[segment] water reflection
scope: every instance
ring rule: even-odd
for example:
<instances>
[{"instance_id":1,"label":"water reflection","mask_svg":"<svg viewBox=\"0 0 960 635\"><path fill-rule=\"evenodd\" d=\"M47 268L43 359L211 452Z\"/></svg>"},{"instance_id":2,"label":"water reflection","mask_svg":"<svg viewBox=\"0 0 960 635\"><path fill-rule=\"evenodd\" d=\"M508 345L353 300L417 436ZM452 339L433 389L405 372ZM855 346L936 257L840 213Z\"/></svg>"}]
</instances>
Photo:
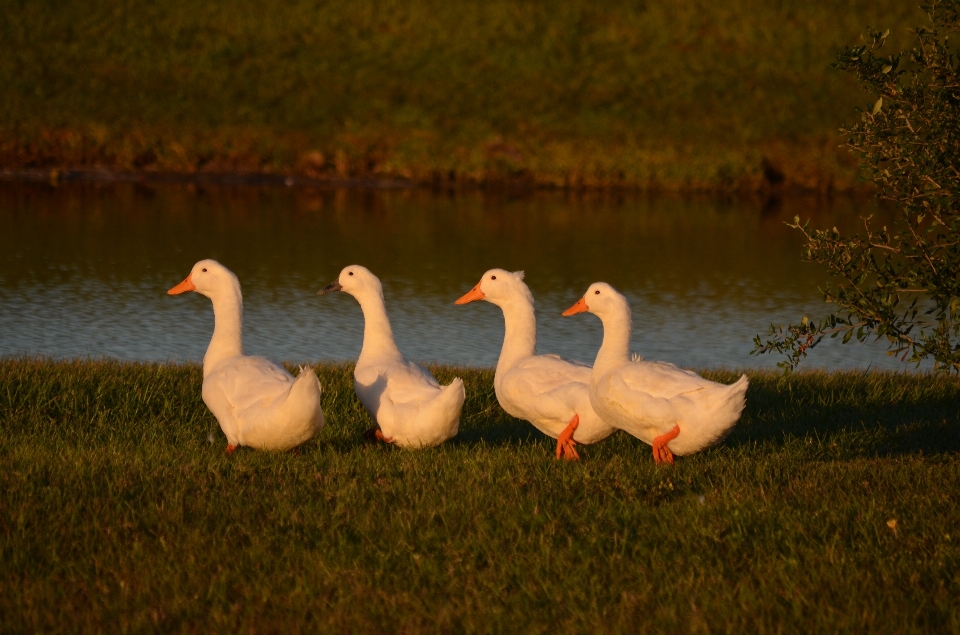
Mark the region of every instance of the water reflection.
<instances>
[{"instance_id":1,"label":"water reflection","mask_svg":"<svg viewBox=\"0 0 960 635\"><path fill-rule=\"evenodd\" d=\"M603 334L594 316L559 317L594 280L607 280L631 298L635 320L634 349L648 357L694 367L770 366L776 358L750 358L751 338L770 324L825 313L816 290L825 277L813 266L799 262L799 239L782 223L796 214L814 217L817 226L849 226L869 208L866 202L794 200L776 204L603 194L587 195L552 192L439 194L423 190L379 191L123 184L50 186L0 183L0 355L37 354L55 357L104 356L137 360L200 360L214 326L209 301L195 294L172 298L164 291L184 278L196 260L212 256L236 272L244 288L246 351L291 361L356 359L361 344L362 316L353 298L315 296L346 264L361 263L381 277L399 345L412 358L464 365L493 366L499 352L503 330L500 309L482 302L456 308L452 303L490 267L524 269L537 302L541 350L592 362ZM901 367L884 355L882 346L844 346L816 352L812 365L835 367Z\"/></svg>"}]
</instances>

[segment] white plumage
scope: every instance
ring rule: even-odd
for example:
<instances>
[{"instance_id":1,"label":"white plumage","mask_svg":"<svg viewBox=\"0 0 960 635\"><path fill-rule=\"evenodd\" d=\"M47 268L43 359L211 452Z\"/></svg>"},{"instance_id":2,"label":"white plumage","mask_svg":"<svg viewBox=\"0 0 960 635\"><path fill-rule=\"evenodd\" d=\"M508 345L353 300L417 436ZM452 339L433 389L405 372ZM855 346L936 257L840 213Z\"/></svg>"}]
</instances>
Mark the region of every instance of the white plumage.
<instances>
[{"instance_id":1,"label":"white plumage","mask_svg":"<svg viewBox=\"0 0 960 635\"><path fill-rule=\"evenodd\" d=\"M463 381L457 378L447 386L441 386L427 370L405 358L397 348L385 308L381 284L378 278L363 266L352 265L343 269L336 281L320 292L344 291L355 297L360 305L364 316L364 339L354 376L355 392L364 407L379 426L382 440L407 448L421 448L435 446L454 437L458 433L460 413L465 396Z\"/></svg>"},{"instance_id":2,"label":"white plumage","mask_svg":"<svg viewBox=\"0 0 960 635\"><path fill-rule=\"evenodd\" d=\"M204 260L197 263L184 281L167 292L172 295L194 290L208 297L213 303L215 319L214 333L204 359L202 393L203 400L216 418L227 439L227 452L232 452L240 445L263 450L289 450L312 438L325 424L320 400L321 388L315 373L309 368L303 368L296 379L282 367L265 358L244 355L242 341L242 298L239 282L234 274L214 260Z\"/></svg>"},{"instance_id":3,"label":"white plumage","mask_svg":"<svg viewBox=\"0 0 960 635\"><path fill-rule=\"evenodd\" d=\"M596 314L604 325L604 338L593 368L590 391L591 402L597 412L605 421L652 445L655 461L673 463L673 454L686 455L699 451L722 440L739 419L744 408L748 381L745 375L732 385L725 385L705 379L693 372L680 369L669 363L644 361L629 355L629 343L632 327L630 307L624 297L607 283L594 283L580 300L563 314L568 315L586 311Z\"/></svg>"},{"instance_id":4,"label":"white plumage","mask_svg":"<svg viewBox=\"0 0 960 635\"><path fill-rule=\"evenodd\" d=\"M572 459L579 458L574 448L575 443L592 444L609 436L615 429L600 418L591 405L589 391L591 367L582 363L569 361L555 355L536 355L536 323L533 297L523 279L523 272L512 273L502 269L491 269L485 273L473 289L456 301L458 305L478 300L485 300L499 306L503 312L505 324L505 336L494 380L495 391L501 407L512 416L528 421L545 434L558 440L556 455Z\"/></svg>"}]
</instances>

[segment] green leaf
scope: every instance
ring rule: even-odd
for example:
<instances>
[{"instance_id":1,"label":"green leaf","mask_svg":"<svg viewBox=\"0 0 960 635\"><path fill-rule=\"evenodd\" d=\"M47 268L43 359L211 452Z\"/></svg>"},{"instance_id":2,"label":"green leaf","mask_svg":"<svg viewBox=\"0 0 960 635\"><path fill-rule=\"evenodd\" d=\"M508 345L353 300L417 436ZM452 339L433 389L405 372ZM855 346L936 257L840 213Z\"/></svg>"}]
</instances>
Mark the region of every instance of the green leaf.
<instances>
[{"instance_id":1,"label":"green leaf","mask_svg":"<svg viewBox=\"0 0 960 635\"><path fill-rule=\"evenodd\" d=\"M835 281L820 289L823 299L844 315L831 315L819 322L801 322L778 336L779 352L786 353L791 367L799 364L811 346L826 336L843 336L842 341L874 339L886 343L898 358L916 363L931 358L937 370L960 371L960 298L956 285L960 262L960 157L954 137L960 123L960 109L956 109L956 86L960 85L960 71L955 52L946 46L947 39L960 32L956 9L960 0L934 0L929 7L947 7L927 13L932 25L914 30L920 48L881 57L877 52L891 32L870 29L868 43L846 48L837 57L839 69L852 74L877 97L873 105L858 108L857 122L841 131L848 135L845 145L856 152L883 200L890 201L899 211L892 225L880 231L870 226L870 217L863 218L861 233L834 228L808 229L810 221L804 224L803 259L824 265ZM884 94L892 99L883 118ZM898 70L903 57L911 62L909 68ZM908 81L894 84L901 76Z\"/></svg>"}]
</instances>

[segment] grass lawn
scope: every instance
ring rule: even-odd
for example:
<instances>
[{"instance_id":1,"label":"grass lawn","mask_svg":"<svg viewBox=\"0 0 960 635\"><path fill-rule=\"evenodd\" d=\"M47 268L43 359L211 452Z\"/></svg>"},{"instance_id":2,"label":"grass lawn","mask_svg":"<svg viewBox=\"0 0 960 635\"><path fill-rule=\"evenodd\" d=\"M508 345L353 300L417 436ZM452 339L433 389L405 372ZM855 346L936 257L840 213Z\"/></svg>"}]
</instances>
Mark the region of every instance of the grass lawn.
<instances>
[{"instance_id":1,"label":"grass lawn","mask_svg":"<svg viewBox=\"0 0 960 635\"><path fill-rule=\"evenodd\" d=\"M926 21L915 2L876 0L792 2L761 0L677 0L671 1L571 0L560 3L510 0L354 0L347 2L232 0L101 0L15 0L4 7L0 30L0 168L97 168L144 171L292 173L316 178L395 177L438 183L516 180L545 185L760 190L775 185L822 190L856 187L855 159L839 148L838 127L856 120L855 106L870 107L876 97L861 93L853 77L828 68L838 49L857 44L868 26L891 29L890 52L913 46L908 29Z\"/></svg>"},{"instance_id":2,"label":"grass lawn","mask_svg":"<svg viewBox=\"0 0 960 635\"><path fill-rule=\"evenodd\" d=\"M655 467L649 447L622 433L583 451L579 464L553 460L553 441L501 412L492 393L492 371L436 368L438 378L464 377L467 393L460 436L441 447L417 453L363 443L360 434L371 424L352 393L351 366L323 365L317 370L325 391L326 429L297 453L269 454L244 449L227 458L224 438L200 400L200 366L0 359L0 632L424 632L641 632L871 633L960 632L960 388L954 379L920 374L752 372L747 410L730 438L718 448L678 460L674 468ZM735 372L707 372L714 380L731 381Z\"/></svg>"}]
</instances>

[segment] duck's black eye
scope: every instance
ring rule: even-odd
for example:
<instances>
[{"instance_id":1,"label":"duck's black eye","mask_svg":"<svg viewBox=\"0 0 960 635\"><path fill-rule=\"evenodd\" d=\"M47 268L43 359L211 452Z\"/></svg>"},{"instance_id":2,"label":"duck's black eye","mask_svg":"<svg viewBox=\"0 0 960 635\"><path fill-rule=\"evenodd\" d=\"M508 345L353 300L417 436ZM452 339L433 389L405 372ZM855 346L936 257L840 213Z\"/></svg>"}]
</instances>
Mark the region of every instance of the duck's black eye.
<instances>
[{"instance_id":1,"label":"duck's black eye","mask_svg":"<svg viewBox=\"0 0 960 635\"><path fill-rule=\"evenodd\" d=\"M595 292L596 295L599 295L600 293L599 289L598 291L597 289Z\"/></svg>"},{"instance_id":2,"label":"duck's black eye","mask_svg":"<svg viewBox=\"0 0 960 635\"><path fill-rule=\"evenodd\" d=\"M350 276L353 276L354 275L353 272L348 272L349 277Z\"/></svg>"},{"instance_id":3,"label":"duck's black eye","mask_svg":"<svg viewBox=\"0 0 960 635\"><path fill-rule=\"evenodd\" d=\"M491 278L491 280L496 280L496 276L494 275L492 275Z\"/></svg>"},{"instance_id":4,"label":"duck's black eye","mask_svg":"<svg viewBox=\"0 0 960 635\"><path fill-rule=\"evenodd\" d=\"M203 272L207 272L207 268L203 268L202 271Z\"/></svg>"}]
</instances>

